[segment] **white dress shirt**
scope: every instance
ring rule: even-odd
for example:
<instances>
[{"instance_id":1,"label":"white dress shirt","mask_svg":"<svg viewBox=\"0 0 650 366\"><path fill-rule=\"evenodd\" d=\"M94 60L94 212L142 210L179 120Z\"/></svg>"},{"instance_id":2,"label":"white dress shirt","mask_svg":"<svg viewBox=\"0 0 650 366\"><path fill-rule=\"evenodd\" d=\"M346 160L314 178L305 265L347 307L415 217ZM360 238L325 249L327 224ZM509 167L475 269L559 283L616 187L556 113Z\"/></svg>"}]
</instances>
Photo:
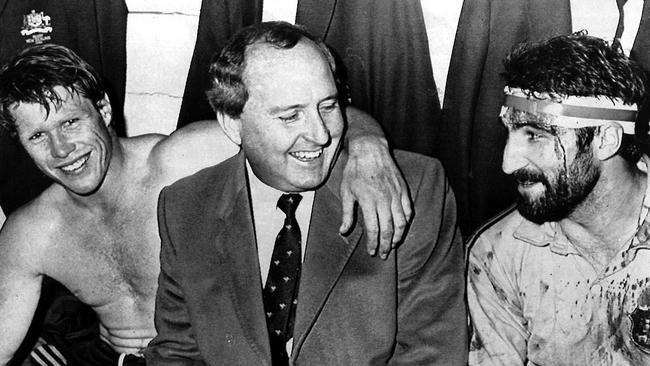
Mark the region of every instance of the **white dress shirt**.
<instances>
[{"instance_id":1,"label":"white dress shirt","mask_svg":"<svg viewBox=\"0 0 650 366\"><path fill-rule=\"evenodd\" d=\"M246 165L250 194L251 205L260 268L262 288L264 287L267 279L274 247L277 235L284 225L285 213L276 206L281 195L285 193L267 185L257 178L247 160ZM306 191L299 193L302 197L295 214L301 233L301 260L304 260L315 191ZM291 355L293 343L293 337L286 343L287 354Z\"/></svg>"},{"instance_id":2,"label":"white dress shirt","mask_svg":"<svg viewBox=\"0 0 650 366\"><path fill-rule=\"evenodd\" d=\"M275 243L275 239L284 225L285 213L277 207L277 202L281 195L285 193L267 185L258 179L253 172L248 162L246 162L253 216L253 220L258 252L262 284L264 287L268 273ZM296 210L295 216L301 231L301 249L302 259L304 259L314 197L314 191L307 191L305 192L299 192L302 198Z\"/></svg>"}]
</instances>

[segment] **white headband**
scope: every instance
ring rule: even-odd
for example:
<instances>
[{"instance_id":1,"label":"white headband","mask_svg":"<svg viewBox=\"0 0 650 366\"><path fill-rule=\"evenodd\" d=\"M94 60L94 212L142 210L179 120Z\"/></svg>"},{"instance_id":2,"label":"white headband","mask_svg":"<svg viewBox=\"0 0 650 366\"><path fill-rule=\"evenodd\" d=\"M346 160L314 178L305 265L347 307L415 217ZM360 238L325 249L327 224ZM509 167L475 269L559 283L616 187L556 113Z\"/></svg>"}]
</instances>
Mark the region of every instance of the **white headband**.
<instances>
[{"instance_id":1,"label":"white headband","mask_svg":"<svg viewBox=\"0 0 650 366\"><path fill-rule=\"evenodd\" d=\"M588 97L570 96L564 97L559 100L552 98L546 93L536 93L532 96L522 89L506 87L503 91L506 95L505 101L502 107L500 116L504 115L508 107L533 114L543 113L552 115L556 117L551 124L561 127L570 128L575 128L599 126L611 121L619 123L622 127L625 134L634 134L634 130L637 113L637 104L625 105L622 100L605 97Z\"/></svg>"}]
</instances>

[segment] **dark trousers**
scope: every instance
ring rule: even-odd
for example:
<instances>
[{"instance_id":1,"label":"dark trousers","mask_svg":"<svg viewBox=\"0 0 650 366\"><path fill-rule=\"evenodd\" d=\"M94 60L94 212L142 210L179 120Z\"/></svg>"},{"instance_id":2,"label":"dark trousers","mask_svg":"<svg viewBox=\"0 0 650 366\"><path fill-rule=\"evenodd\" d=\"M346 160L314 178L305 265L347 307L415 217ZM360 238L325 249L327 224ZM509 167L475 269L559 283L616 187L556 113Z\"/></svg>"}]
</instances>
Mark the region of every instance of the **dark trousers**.
<instances>
[{"instance_id":1,"label":"dark trousers","mask_svg":"<svg viewBox=\"0 0 650 366\"><path fill-rule=\"evenodd\" d=\"M82 303L73 295L68 292L61 294L55 298L45 317L41 337L47 345L39 347L32 352L30 359L32 365L51 365L42 361L49 359L60 359L62 355L67 362L65 364L71 366L118 366L120 355L112 347L99 338L99 324L95 312L88 306ZM146 365L144 358L133 355L127 355L121 364L125 366L137 366Z\"/></svg>"}]
</instances>

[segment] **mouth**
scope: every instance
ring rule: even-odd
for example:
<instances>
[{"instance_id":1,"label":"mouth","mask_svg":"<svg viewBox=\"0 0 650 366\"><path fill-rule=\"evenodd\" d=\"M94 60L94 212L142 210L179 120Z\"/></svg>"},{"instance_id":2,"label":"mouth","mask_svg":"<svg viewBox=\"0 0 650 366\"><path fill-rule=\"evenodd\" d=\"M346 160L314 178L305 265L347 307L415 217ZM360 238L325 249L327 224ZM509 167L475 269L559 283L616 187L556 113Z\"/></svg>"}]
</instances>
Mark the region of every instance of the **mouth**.
<instances>
[{"instance_id":1,"label":"mouth","mask_svg":"<svg viewBox=\"0 0 650 366\"><path fill-rule=\"evenodd\" d=\"M68 164L59 167L59 170L60 169L67 174L78 173L83 167L88 160L90 154L88 153Z\"/></svg>"},{"instance_id":2,"label":"mouth","mask_svg":"<svg viewBox=\"0 0 650 366\"><path fill-rule=\"evenodd\" d=\"M520 180L522 181L518 181L518 185L525 188L528 187L530 187L538 183L542 183L540 181L526 180Z\"/></svg>"},{"instance_id":3,"label":"mouth","mask_svg":"<svg viewBox=\"0 0 650 366\"><path fill-rule=\"evenodd\" d=\"M296 159L302 162L310 162L315 160L319 158L323 153L323 149L322 148L316 151L300 151L290 152L289 154Z\"/></svg>"}]
</instances>

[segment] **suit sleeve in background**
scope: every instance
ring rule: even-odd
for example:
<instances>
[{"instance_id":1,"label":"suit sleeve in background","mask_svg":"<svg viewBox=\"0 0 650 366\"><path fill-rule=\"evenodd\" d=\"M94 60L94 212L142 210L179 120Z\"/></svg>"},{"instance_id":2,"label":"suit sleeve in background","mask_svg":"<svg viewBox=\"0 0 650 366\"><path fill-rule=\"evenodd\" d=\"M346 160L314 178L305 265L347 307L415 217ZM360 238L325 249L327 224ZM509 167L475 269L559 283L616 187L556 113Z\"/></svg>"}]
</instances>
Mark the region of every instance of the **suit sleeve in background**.
<instances>
[{"instance_id":1,"label":"suit sleeve in background","mask_svg":"<svg viewBox=\"0 0 650 366\"><path fill-rule=\"evenodd\" d=\"M425 25L419 0L359 0L355 1L313 0L299 0L296 23L303 25L313 34L323 39L333 50L343 67L343 77L348 86L353 105L371 114L382 126L393 148L411 151L431 156L435 153L435 138L438 132L441 115L440 105L433 77Z\"/></svg>"},{"instance_id":2,"label":"suit sleeve in background","mask_svg":"<svg viewBox=\"0 0 650 366\"><path fill-rule=\"evenodd\" d=\"M204 93L210 85L207 76L211 58L223 48L229 39L244 27L260 22L262 17L262 0L203 0L200 12L197 37L185 87L177 127L179 128L195 121L207 119L215 119L214 114Z\"/></svg>"},{"instance_id":3,"label":"suit sleeve in background","mask_svg":"<svg viewBox=\"0 0 650 366\"><path fill-rule=\"evenodd\" d=\"M515 197L514 186L501 171L502 152L505 145L506 131L500 124L498 116L503 99L503 90L505 83L499 74L503 71L502 60L513 47L523 41L537 41L557 35L571 33L570 1L566 0L535 1L531 0L475 0L464 2L455 41L447 80L442 123L436 146L458 200L460 224L463 233L467 235L485 221L511 204Z\"/></svg>"},{"instance_id":4,"label":"suit sleeve in background","mask_svg":"<svg viewBox=\"0 0 650 366\"><path fill-rule=\"evenodd\" d=\"M296 23L303 25L314 35L323 39L334 51L346 70L346 79L354 105L374 116L384 128L393 147L432 155L435 147L433 143L440 119L440 108L431 68L426 31L419 0L360 0L356 1L314 0L299 0ZM197 120L215 118L205 97L208 81L206 77L211 56L222 49L230 37L243 27L261 21L262 9L261 0L203 0L195 49L184 94L178 125L180 127Z\"/></svg>"}]
</instances>

